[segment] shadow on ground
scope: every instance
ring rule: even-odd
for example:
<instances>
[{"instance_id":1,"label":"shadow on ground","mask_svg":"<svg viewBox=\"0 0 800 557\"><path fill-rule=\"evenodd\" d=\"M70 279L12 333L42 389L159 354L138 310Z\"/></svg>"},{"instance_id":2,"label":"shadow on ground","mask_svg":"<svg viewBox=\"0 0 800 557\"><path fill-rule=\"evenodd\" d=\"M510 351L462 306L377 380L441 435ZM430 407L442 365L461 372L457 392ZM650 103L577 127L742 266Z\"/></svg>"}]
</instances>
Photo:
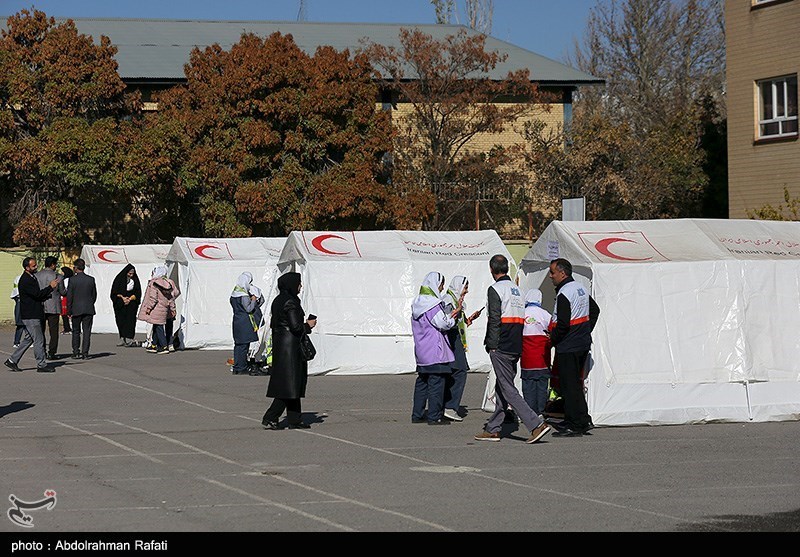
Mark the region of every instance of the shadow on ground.
<instances>
[{"instance_id":1,"label":"shadow on ground","mask_svg":"<svg viewBox=\"0 0 800 557\"><path fill-rule=\"evenodd\" d=\"M690 524L680 527L677 531L718 531L723 530L743 532L800 532L800 509L792 511L772 513L764 515L723 515L711 518L704 522Z\"/></svg>"},{"instance_id":2,"label":"shadow on ground","mask_svg":"<svg viewBox=\"0 0 800 557\"><path fill-rule=\"evenodd\" d=\"M35 406L35 404L30 403L27 401L15 401L10 404L5 406L0 406L0 418L1 418L9 414L26 410Z\"/></svg>"}]
</instances>

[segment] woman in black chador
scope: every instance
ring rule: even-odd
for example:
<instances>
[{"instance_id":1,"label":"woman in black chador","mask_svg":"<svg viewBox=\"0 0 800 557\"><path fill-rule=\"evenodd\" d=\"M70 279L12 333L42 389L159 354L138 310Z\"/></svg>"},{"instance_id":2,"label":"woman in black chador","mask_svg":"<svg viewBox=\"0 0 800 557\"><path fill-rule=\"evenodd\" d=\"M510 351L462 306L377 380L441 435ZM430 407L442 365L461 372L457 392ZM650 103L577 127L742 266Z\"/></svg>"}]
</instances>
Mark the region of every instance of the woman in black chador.
<instances>
[{"instance_id":1,"label":"woman in black chador","mask_svg":"<svg viewBox=\"0 0 800 557\"><path fill-rule=\"evenodd\" d=\"M302 356L300 345L300 337L311 332L316 324L316 317L306 319L299 297L301 286L301 274L294 272L289 272L280 276L277 283L279 293L271 305L272 362L267 397L275 397L261 420L265 429L280 430L279 419L285 410L289 428L309 428L301 420L301 400L305 395L307 380L307 362Z\"/></svg>"},{"instance_id":2,"label":"woman in black chador","mask_svg":"<svg viewBox=\"0 0 800 557\"><path fill-rule=\"evenodd\" d=\"M137 346L134 339L138 308L141 302L142 292L139 278L133 265L128 263L116 276L112 284L110 295L113 305L120 340L117 346Z\"/></svg>"}]
</instances>

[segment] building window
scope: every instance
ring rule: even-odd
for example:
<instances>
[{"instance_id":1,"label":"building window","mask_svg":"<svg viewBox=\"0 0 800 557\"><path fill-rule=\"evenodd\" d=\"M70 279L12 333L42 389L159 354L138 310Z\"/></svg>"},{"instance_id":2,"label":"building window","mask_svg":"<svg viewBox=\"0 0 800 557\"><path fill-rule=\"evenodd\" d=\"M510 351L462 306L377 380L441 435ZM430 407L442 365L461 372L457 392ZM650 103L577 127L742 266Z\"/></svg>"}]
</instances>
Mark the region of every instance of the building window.
<instances>
[{"instance_id":1,"label":"building window","mask_svg":"<svg viewBox=\"0 0 800 557\"><path fill-rule=\"evenodd\" d=\"M798 98L797 75L758 81L759 101L759 138L769 138L793 136L798 136Z\"/></svg>"}]
</instances>

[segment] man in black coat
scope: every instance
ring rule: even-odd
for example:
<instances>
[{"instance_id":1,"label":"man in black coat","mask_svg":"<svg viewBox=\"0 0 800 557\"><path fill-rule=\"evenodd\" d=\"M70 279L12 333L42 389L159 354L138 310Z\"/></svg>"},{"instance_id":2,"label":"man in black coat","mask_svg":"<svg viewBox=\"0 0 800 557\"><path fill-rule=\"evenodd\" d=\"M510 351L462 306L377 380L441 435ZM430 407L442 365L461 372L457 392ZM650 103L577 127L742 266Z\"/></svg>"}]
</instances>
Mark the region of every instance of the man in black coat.
<instances>
[{"instance_id":1,"label":"man in black coat","mask_svg":"<svg viewBox=\"0 0 800 557\"><path fill-rule=\"evenodd\" d=\"M67 290L67 313L72 317L72 357L78 359L87 359L89 355L91 332L95 310L95 305L97 294L95 278L85 273L85 261L79 258L75 260L74 265L75 275L70 278Z\"/></svg>"},{"instance_id":2,"label":"man in black coat","mask_svg":"<svg viewBox=\"0 0 800 557\"><path fill-rule=\"evenodd\" d=\"M60 280L58 276L42 288L34 276L37 270L37 261L31 257L25 257L22 263L24 272L20 277L18 285L20 312L20 316L25 329L24 336L19 346L4 363L11 371L22 371L18 366L19 361L30 346L34 345L34 353L37 363L37 372L52 372L56 370L47 364L44 334L42 330L42 323L45 317L43 302L50 298L52 291L58 287Z\"/></svg>"}]
</instances>

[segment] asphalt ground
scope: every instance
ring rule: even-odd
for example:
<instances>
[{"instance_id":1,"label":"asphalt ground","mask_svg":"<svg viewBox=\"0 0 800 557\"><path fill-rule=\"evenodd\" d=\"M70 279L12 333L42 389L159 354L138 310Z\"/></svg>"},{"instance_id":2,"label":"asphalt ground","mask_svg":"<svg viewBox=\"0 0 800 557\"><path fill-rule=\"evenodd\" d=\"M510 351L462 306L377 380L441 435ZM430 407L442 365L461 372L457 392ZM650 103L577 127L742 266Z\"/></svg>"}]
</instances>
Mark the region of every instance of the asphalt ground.
<instances>
[{"instance_id":1,"label":"asphalt ground","mask_svg":"<svg viewBox=\"0 0 800 557\"><path fill-rule=\"evenodd\" d=\"M138 348L116 347L116 335L93 335L91 360L56 360L56 373L37 373L31 347L21 361L21 374L2 368L2 400L0 404L0 499L10 501L0 523L3 545L18 540L55 539L45 533L146 533L155 539L167 533L364 532L386 533L507 532L800 532L800 423L791 422L642 427L598 427L582 438L544 437L540 443L526 445L527 429L507 423L501 442L474 441L489 415L479 408L487 375L469 374L463 401L468 413L464 421L441 427L410 423L414 375L310 376L302 416L311 429L271 431L261 427L268 377L232 376L226 363L230 351L185 351L156 356ZM0 350L4 360L11 352L11 327L0 329L7 342ZM16 510L11 497L41 508ZM60 353L69 353L69 337L61 336ZM56 504L40 507L51 490Z\"/></svg>"}]
</instances>

